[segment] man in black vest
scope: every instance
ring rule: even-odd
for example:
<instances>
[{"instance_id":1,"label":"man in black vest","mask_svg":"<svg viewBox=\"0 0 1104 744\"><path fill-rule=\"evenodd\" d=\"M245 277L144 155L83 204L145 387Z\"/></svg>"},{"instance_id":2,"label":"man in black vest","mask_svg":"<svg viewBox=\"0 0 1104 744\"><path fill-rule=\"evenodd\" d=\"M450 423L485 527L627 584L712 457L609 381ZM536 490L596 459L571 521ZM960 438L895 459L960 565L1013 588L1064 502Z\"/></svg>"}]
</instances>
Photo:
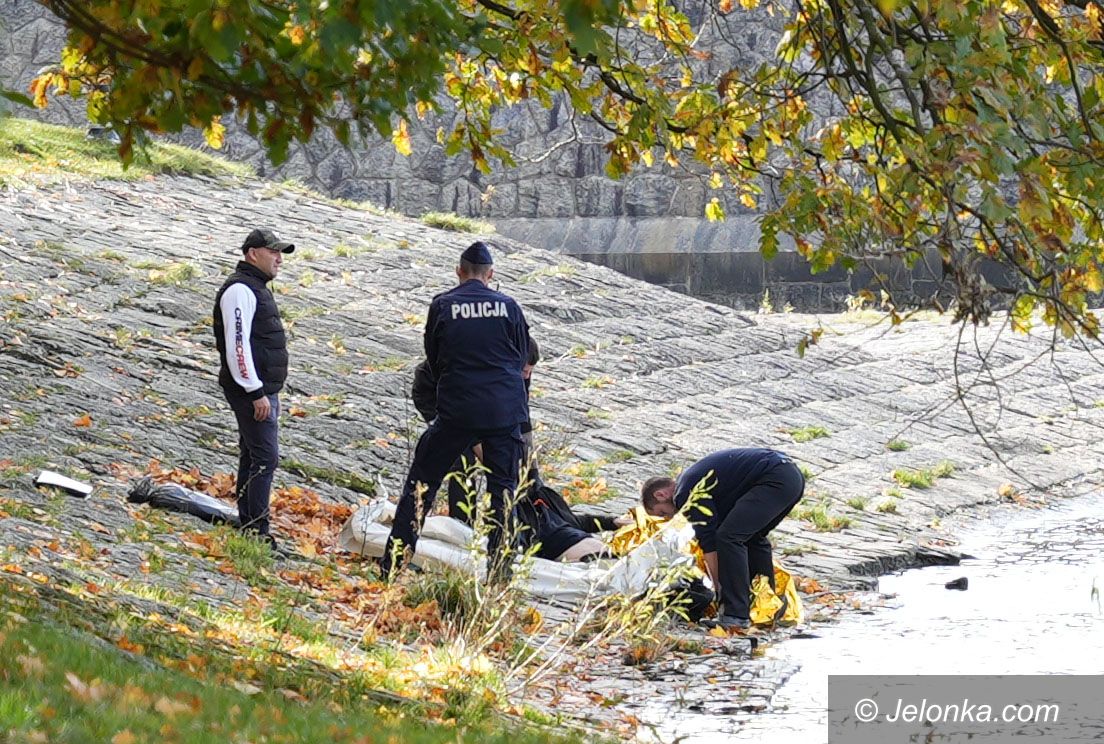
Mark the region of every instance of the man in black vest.
<instances>
[{"instance_id":1,"label":"man in black vest","mask_svg":"<svg viewBox=\"0 0 1104 744\"><path fill-rule=\"evenodd\" d=\"M267 285L278 274L284 255L294 252L294 244L279 241L271 230L253 229L241 246L243 257L216 296L213 327L220 358L219 382L238 422L240 455L236 489L241 527L261 535L275 550L276 542L269 532L269 499L274 473L278 463L278 437L279 393L287 377L288 359L286 337L275 300Z\"/></svg>"},{"instance_id":2,"label":"man in black vest","mask_svg":"<svg viewBox=\"0 0 1104 744\"><path fill-rule=\"evenodd\" d=\"M477 442L481 444L493 514L488 549L489 572L498 578L508 573L509 546L503 546L504 534L511 531L507 525L508 505L514 498L523 446L520 426L530 418L523 373L529 354L528 327L519 305L511 298L488 287L493 275L492 256L484 243L476 241L463 252L456 270L459 286L432 299L423 339L431 378L436 380L436 415L418 441L381 563L385 575L390 575L395 558L404 551L414 549L422 525L445 475L459 454Z\"/></svg>"}]
</instances>

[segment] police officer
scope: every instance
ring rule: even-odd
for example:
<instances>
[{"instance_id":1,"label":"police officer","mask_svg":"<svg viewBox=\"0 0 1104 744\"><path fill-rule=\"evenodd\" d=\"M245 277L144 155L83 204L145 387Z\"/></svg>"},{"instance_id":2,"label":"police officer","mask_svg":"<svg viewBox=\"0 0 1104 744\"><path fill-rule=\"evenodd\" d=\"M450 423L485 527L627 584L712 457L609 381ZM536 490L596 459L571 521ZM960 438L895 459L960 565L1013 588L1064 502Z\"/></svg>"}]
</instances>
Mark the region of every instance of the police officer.
<instances>
[{"instance_id":1,"label":"police officer","mask_svg":"<svg viewBox=\"0 0 1104 744\"><path fill-rule=\"evenodd\" d=\"M769 449L737 448L715 452L686 469L676 481L668 477L654 477L647 480L641 490L644 509L653 516L669 518L684 507L696 486L703 495L692 504L687 514L703 552L708 572L720 596L722 611L719 624L727 629L750 627L751 577L764 574L774 587L773 555L768 535L802 498L805 482L799 468L783 453Z\"/></svg>"},{"instance_id":2,"label":"police officer","mask_svg":"<svg viewBox=\"0 0 1104 744\"><path fill-rule=\"evenodd\" d=\"M458 455L478 441L481 445L493 513L488 548L489 574L502 577L508 570L508 551L503 544L510 502L514 499L522 450L521 425L528 420L528 406L522 373L528 357L528 327L520 307L513 299L488 287L494 273L490 251L484 243L476 241L463 252L456 270L459 286L434 298L428 313L424 337L426 361L437 383L436 415L418 441L381 564L388 576L400 551L415 547L422 522L431 508L441 482Z\"/></svg>"},{"instance_id":3,"label":"police officer","mask_svg":"<svg viewBox=\"0 0 1104 744\"><path fill-rule=\"evenodd\" d=\"M466 524L471 524L471 494L474 490L473 479L466 477L476 462L482 462L480 444L475 444L463 451L460 456L450 467L447 477L448 513L450 517ZM437 382L427 360L421 362L415 367L412 388L412 399L415 407L425 422L429 425L436 417L437 401Z\"/></svg>"},{"instance_id":4,"label":"police officer","mask_svg":"<svg viewBox=\"0 0 1104 744\"><path fill-rule=\"evenodd\" d=\"M213 315L213 327L220 358L219 383L238 423L240 453L236 489L241 527L261 535L275 550L276 542L269 532L269 499L274 473L278 463L278 432L279 394L287 377L288 359L286 337L274 296L266 285L278 275L284 255L294 252L294 245L277 239L270 229L253 229L241 245L242 259L217 293Z\"/></svg>"}]
</instances>

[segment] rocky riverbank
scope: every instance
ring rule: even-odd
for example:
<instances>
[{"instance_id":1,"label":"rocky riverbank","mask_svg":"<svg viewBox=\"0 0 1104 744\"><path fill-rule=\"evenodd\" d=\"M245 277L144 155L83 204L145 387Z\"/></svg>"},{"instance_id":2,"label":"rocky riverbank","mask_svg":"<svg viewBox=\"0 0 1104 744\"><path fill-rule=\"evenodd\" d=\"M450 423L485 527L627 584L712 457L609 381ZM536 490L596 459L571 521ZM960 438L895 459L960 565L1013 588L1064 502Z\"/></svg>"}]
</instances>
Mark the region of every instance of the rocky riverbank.
<instances>
[{"instance_id":1,"label":"rocky riverbank","mask_svg":"<svg viewBox=\"0 0 1104 744\"><path fill-rule=\"evenodd\" d=\"M276 485L310 487L329 503L356 506L383 485L395 492L421 426L407 396L428 300L454 282L452 266L471 236L432 229L418 222L321 199L291 187L246 180L160 177L132 183L46 182L0 193L0 486L6 500L0 515L0 543L30 574L64 576L73 551L91 551L105 579L124 577L153 587L188 576L181 589L229 606L249 598L249 586L195 555L155 548L194 528L186 517L158 517L166 533L152 538L123 501L128 481L153 460L208 476L233 470L235 432L214 378L217 365L210 327L211 301L249 228L268 225L298 244L276 286L291 338L292 369L282 422L283 468ZM782 448L804 465L810 478L806 503L777 530L776 550L796 572L832 589L872 587L879 572L954 559L953 540L941 520L983 506L1085 492L1099 483L1104 371L1091 352L1045 333L1015 335L997 319L991 327L959 329L944 318L917 318L893 328L872 312L818 317L783 314L746 314L687 298L563 256L493 237L499 286L522 302L544 356L534 375L533 412L551 481L612 514L631 505L640 481L652 474L672 471L717 448L748 445ZM738 686L764 705L786 671L743 671L721 655L670 666L604 670L570 691L611 721L631 714L608 680L634 675L660 689L679 674L719 676L717 691ZM44 466L94 483L98 489L88 502L52 497L34 490L28 478ZM812 334L820 339L799 356L798 343ZM172 570L150 570L151 551Z\"/></svg>"}]
</instances>

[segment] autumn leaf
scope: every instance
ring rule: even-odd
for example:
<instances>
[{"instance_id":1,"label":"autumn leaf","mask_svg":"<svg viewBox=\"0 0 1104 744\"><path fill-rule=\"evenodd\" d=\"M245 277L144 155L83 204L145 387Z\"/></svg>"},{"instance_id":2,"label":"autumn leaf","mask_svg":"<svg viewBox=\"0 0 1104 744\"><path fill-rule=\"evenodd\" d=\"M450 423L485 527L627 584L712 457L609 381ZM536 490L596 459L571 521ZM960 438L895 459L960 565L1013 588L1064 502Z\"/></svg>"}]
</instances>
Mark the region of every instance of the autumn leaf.
<instances>
[{"instance_id":1,"label":"autumn leaf","mask_svg":"<svg viewBox=\"0 0 1104 744\"><path fill-rule=\"evenodd\" d=\"M83 428L92 426L92 419L90 414L86 413L73 421L73 426L80 428Z\"/></svg>"},{"instance_id":2,"label":"autumn leaf","mask_svg":"<svg viewBox=\"0 0 1104 744\"><path fill-rule=\"evenodd\" d=\"M24 675L28 677L41 677L45 670L45 665L39 657L33 656L20 655L15 658L20 666Z\"/></svg>"},{"instance_id":3,"label":"autumn leaf","mask_svg":"<svg viewBox=\"0 0 1104 744\"><path fill-rule=\"evenodd\" d=\"M154 707L155 711L166 717L171 719L177 716L189 712L192 706L177 700L173 700L163 695L155 702Z\"/></svg>"},{"instance_id":4,"label":"autumn leaf","mask_svg":"<svg viewBox=\"0 0 1104 744\"><path fill-rule=\"evenodd\" d=\"M111 740L111 744L135 744L137 740L136 736L127 729L119 732L114 735Z\"/></svg>"},{"instance_id":5,"label":"autumn leaf","mask_svg":"<svg viewBox=\"0 0 1104 744\"><path fill-rule=\"evenodd\" d=\"M74 672L66 671L65 676L70 694L80 702L85 703L92 703L101 701L106 697L111 689L96 679L91 683L84 683Z\"/></svg>"},{"instance_id":6,"label":"autumn leaf","mask_svg":"<svg viewBox=\"0 0 1104 744\"><path fill-rule=\"evenodd\" d=\"M708 635L719 638L727 638L729 634L723 627L719 626L715 626L709 630Z\"/></svg>"},{"instance_id":7,"label":"autumn leaf","mask_svg":"<svg viewBox=\"0 0 1104 744\"><path fill-rule=\"evenodd\" d=\"M220 117L215 116L202 131L207 145L216 150L221 149L225 140L226 128L222 123Z\"/></svg>"},{"instance_id":8,"label":"autumn leaf","mask_svg":"<svg viewBox=\"0 0 1104 744\"><path fill-rule=\"evenodd\" d=\"M392 132L392 143L398 153L405 156L412 155L412 147L407 123L404 119L400 119L398 127Z\"/></svg>"}]
</instances>

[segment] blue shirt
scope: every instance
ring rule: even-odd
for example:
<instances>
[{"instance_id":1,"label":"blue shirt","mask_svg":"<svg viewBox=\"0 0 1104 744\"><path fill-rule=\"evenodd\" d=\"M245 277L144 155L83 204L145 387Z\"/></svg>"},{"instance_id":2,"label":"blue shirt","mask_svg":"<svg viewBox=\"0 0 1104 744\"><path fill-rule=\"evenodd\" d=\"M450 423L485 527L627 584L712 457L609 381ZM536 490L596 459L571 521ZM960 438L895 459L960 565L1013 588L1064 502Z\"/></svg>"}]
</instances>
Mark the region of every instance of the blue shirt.
<instances>
[{"instance_id":1,"label":"blue shirt","mask_svg":"<svg viewBox=\"0 0 1104 744\"><path fill-rule=\"evenodd\" d=\"M492 430L510 428L529 420L526 389L521 373L528 357L528 327L520 307L513 299L484 285L481 281L473 279L435 297L430 305L424 337L426 358L437 382L437 417L442 424L472 430Z\"/></svg>"},{"instance_id":2,"label":"blue shirt","mask_svg":"<svg viewBox=\"0 0 1104 744\"><path fill-rule=\"evenodd\" d=\"M677 480L673 501L676 509L681 509L687 502L695 486L702 482L702 488L710 487L707 493L697 500L687 513L687 517L693 526L701 549L707 553L716 551L716 531L736 502L752 488L764 473L778 463L788 459L784 453L764 448L736 448L719 451L705 457L682 472ZM703 506L709 513L699 510Z\"/></svg>"}]
</instances>

